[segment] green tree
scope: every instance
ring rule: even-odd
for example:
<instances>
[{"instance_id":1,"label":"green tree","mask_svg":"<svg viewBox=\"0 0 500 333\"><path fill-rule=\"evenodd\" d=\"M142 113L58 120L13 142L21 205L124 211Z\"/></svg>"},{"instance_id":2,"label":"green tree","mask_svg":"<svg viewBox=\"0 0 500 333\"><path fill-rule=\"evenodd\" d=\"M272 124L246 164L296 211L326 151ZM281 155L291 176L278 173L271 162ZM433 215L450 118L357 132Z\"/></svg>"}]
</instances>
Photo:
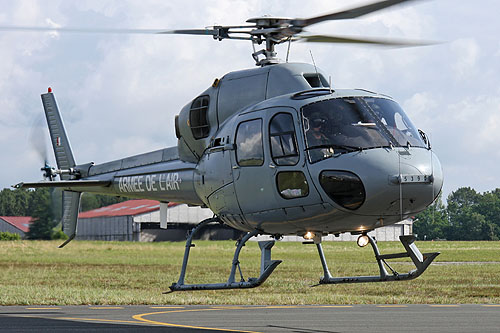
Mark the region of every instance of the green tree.
<instances>
[{"instance_id":1,"label":"green tree","mask_svg":"<svg viewBox=\"0 0 500 333\"><path fill-rule=\"evenodd\" d=\"M469 187L463 187L450 194L448 198L448 205L447 210L449 218L450 224L447 231L448 238L452 240L498 240L500 235L500 228L494 221L499 218L494 216L495 212L491 210L496 208L496 192L492 195L488 193L482 194L478 193L473 189ZM500 212L500 205L497 210Z\"/></svg>"},{"instance_id":2,"label":"green tree","mask_svg":"<svg viewBox=\"0 0 500 333\"><path fill-rule=\"evenodd\" d=\"M52 238L53 230L57 223L52 206L52 200L51 191L48 189L39 189L33 192L34 196L33 200L33 211L31 215L34 221L33 221L27 234L26 235L28 239L44 239L48 240Z\"/></svg>"},{"instance_id":3,"label":"green tree","mask_svg":"<svg viewBox=\"0 0 500 333\"><path fill-rule=\"evenodd\" d=\"M29 190L21 190L19 189L13 190L5 188L0 193L0 215L5 216L26 216L26 211L29 204L30 199L31 195Z\"/></svg>"},{"instance_id":4,"label":"green tree","mask_svg":"<svg viewBox=\"0 0 500 333\"><path fill-rule=\"evenodd\" d=\"M484 216L487 221L493 225L494 231L496 238L500 238L500 189L497 189L491 192L486 192L482 195L481 199L476 208L476 212Z\"/></svg>"},{"instance_id":5,"label":"green tree","mask_svg":"<svg viewBox=\"0 0 500 333\"><path fill-rule=\"evenodd\" d=\"M443 203L440 195L435 201L435 202L428 207L422 212L417 215L413 227L413 233L417 235L420 240L444 239L447 237L446 232L447 228L449 225L448 217L445 205Z\"/></svg>"}]
</instances>

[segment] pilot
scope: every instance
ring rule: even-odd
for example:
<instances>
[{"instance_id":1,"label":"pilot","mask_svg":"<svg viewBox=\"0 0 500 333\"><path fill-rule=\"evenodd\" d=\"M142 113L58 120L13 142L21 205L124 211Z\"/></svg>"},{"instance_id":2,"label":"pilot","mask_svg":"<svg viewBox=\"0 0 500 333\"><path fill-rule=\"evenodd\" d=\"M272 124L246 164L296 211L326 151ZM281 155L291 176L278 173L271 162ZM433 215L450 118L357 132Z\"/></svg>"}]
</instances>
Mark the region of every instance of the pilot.
<instances>
[{"instance_id":1,"label":"pilot","mask_svg":"<svg viewBox=\"0 0 500 333\"><path fill-rule=\"evenodd\" d=\"M327 118L318 113L313 113L309 118L310 129L308 132L308 143L310 147L324 144L328 144L329 140L325 133L327 126Z\"/></svg>"},{"instance_id":2,"label":"pilot","mask_svg":"<svg viewBox=\"0 0 500 333\"><path fill-rule=\"evenodd\" d=\"M331 144L331 140L327 137L326 133L328 126L328 122L327 117L317 112L315 112L308 118L309 122L309 129L307 133L307 142L309 148L318 147L318 149L312 149L309 151L310 157L312 161L316 161L330 156L334 154L333 148L327 146Z\"/></svg>"}]
</instances>

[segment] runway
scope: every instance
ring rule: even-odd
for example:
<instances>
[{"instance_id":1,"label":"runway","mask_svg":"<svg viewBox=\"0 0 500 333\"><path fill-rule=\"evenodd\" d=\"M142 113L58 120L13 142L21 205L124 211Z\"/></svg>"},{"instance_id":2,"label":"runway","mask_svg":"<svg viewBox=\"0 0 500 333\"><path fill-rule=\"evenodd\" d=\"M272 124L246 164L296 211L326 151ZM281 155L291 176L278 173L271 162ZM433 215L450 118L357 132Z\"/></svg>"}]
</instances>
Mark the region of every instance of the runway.
<instances>
[{"instance_id":1,"label":"runway","mask_svg":"<svg viewBox=\"0 0 500 333\"><path fill-rule=\"evenodd\" d=\"M115 331L146 332L176 332L180 333L201 332L292 332L297 333L372 332L385 332L389 331L406 332L424 331L429 332L500 332L500 305L486 304L482 305L327 305L305 306L8 306L0 307L0 332L111 332Z\"/></svg>"}]
</instances>

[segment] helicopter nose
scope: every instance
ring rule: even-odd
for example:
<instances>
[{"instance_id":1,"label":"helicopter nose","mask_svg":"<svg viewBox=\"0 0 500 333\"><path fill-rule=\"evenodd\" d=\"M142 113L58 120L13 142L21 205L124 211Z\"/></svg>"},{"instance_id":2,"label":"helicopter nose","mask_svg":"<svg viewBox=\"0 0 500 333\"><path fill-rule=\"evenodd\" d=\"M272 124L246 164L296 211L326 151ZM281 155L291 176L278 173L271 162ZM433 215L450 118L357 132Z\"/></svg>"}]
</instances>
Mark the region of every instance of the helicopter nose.
<instances>
[{"instance_id":1,"label":"helicopter nose","mask_svg":"<svg viewBox=\"0 0 500 333\"><path fill-rule=\"evenodd\" d=\"M384 206L385 214L392 215L406 215L415 214L423 210L434 201L441 191L443 183L443 176L441 163L433 151L421 149L413 149L409 150L396 150L399 171L390 176L390 186L392 194L392 199L386 197L389 202ZM398 198L393 198L395 193Z\"/></svg>"},{"instance_id":2,"label":"helicopter nose","mask_svg":"<svg viewBox=\"0 0 500 333\"><path fill-rule=\"evenodd\" d=\"M360 215L375 216L392 216L399 217L417 213L433 202L440 192L443 184L443 176L440 161L433 152L426 149L402 149L375 149L354 155L350 158L330 162L326 160L322 167L319 177L321 187L333 202L345 209L350 210ZM331 163L335 162L335 167Z\"/></svg>"}]
</instances>

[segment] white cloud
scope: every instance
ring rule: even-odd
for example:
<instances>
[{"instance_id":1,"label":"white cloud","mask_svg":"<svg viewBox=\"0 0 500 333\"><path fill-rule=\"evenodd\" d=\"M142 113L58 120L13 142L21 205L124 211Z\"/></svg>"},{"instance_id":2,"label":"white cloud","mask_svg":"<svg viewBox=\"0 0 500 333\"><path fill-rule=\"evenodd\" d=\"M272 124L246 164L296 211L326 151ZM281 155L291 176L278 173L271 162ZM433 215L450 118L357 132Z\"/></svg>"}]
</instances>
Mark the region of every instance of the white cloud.
<instances>
[{"instance_id":1,"label":"white cloud","mask_svg":"<svg viewBox=\"0 0 500 333\"><path fill-rule=\"evenodd\" d=\"M471 38L462 38L464 39L459 39L451 43L451 51L454 57L452 59L453 63L451 65L456 74L458 79L464 79L469 75L475 73L477 69L476 67L480 51L480 48L477 43L475 39Z\"/></svg>"}]
</instances>

